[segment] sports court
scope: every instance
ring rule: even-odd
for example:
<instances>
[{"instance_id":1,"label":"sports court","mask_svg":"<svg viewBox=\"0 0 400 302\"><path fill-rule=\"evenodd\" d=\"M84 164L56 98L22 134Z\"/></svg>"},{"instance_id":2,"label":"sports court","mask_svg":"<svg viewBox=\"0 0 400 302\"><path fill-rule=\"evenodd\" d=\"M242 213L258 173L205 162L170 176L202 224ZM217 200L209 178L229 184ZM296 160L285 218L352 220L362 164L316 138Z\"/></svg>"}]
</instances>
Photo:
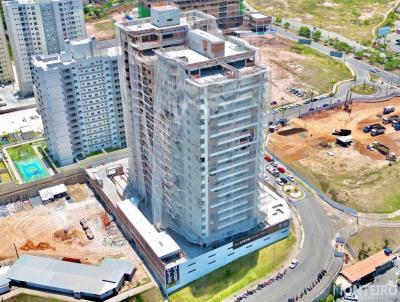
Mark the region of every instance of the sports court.
<instances>
[{"instance_id":1,"label":"sports court","mask_svg":"<svg viewBox=\"0 0 400 302\"><path fill-rule=\"evenodd\" d=\"M22 177L23 182L29 182L43 178L49 176L49 174L47 170L42 163L39 158L35 157L29 159L16 162L15 164L21 177Z\"/></svg>"}]
</instances>

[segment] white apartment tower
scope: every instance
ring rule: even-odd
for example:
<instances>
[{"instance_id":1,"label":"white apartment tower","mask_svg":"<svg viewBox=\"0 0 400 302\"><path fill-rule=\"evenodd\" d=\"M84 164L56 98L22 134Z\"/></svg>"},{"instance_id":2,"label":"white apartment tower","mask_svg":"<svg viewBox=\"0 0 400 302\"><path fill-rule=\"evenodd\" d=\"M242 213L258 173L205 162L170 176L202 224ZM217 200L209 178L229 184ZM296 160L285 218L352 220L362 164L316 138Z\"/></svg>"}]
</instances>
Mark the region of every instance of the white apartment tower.
<instances>
[{"instance_id":1,"label":"white apartment tower","mask_svg":"<svg viewBox=\"0 0 400 302\"><path fill-rule=\"evenodd\" d=\"M119 80L116 48L98 49L94 38L75 41L66 41L65 51L60 54L34 56L32 60L32 70L35 94L38 105L38 109L43 121L45 136L47 140L49 152L53 159L63 165L71 164L76 159L82 159L94 152L109 148L120 148L126 146L122 105Z\"/></svg>"},{"instance_id":2,"label":"white apartment tower","mask_svg":"<svg viewBox=\"0 0 400 302\"><path fill-rule=\"evenodd\" d=\"M8 83L13 81L14 79L11 61L7 45L6 35L5 34L3 22L1 16L0 19L0 83Z\"/></svg>"},{"instance_id":3,"label":"white apartment tower","mask_svg":"<svg viewBox=\"0 0 400 302\"><path fill-rule=\"evenodd\" d=\"M263 159L261 155L262 125L264 106L266 102L269 76L266 68L258 64L256 49L238 38L221 38L213 25L214 21L200 25L201 16L198 12L197 19L187 14L180 18L179 10L172 5L152 7L151 19L124 22L117 24L120 47L120 74L130 158L130 170L132 184L151 206L153 223L161 228L171 228L193 243L209 245L221 243L256 227L260 221L258 203L259 161Z\"/></svg>"},{"instance_id":4,"label":"white apartment tower","mask_svg":"<svg viewBox=\"0 0 400 302\"><path fill-rule=\"evenodd\" d=\"M82 39L86 37L86 33L83 12L82 2L79 0L9 0L3 2L3 8L8 32L14 57L17 76L21 93L24 97L32 94L32 80L30 59L33 55L52 54L58 53L64 50L64 40L68 40Z\"/></svg>"}]
</instances>

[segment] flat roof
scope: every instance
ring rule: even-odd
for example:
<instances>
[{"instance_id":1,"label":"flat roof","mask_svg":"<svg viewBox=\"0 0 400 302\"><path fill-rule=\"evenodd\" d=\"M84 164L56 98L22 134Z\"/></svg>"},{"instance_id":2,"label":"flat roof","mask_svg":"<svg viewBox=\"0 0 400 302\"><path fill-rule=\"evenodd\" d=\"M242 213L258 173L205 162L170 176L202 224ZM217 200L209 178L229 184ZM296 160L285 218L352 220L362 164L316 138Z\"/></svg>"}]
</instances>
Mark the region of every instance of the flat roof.
<instances>
[{"instance_id":1,"label":"flat roof","mask_svg":"<svg viewBox=\"0 0 400 302\"><path fill-rule=\"evenodd\" d=\"M41 190L39 190L39 195L43 202L51 199L56 195L64 193L67 193L68 191L65 185L64 184L60 184L55 186L46 188Z\"/></svg>"},{"instance_id":2,"label":"flat roof","mask_svg":"<svg viewBox=\"0 0 400 302\"><path fill-rule=\"evenodd\" d=\"M75 263L48 258L23 254L7 273L6 278L15 281L21 281L33 284L76 292L85 293L96 295L101 295L117 287L119 283L125 274L132 274L135 267L135 263L117 259L105 259L102 264L98 266Z\"/></svg>"},{"instance_id":3,"label":"flat roof","mask_svg":"<svg viewBox=\"0 0 400 302\"><path fill-rule=\"evenodd\" d=\"M203 62L205 62L209 60L207 57L195 51L188 48L184 48L186 49L168 51L166 54L170 57L177 59L182 59L189 64L193 64Z\"/></svg>"},{"instance_id":4,"label":"flat roof","mask_svg":"<svg viewBox=\"0 0 400 302\"><path fill-rule=\"evenodd\" d=\"M381 251L363 260L358 262L351 266L341 271L341 275L342 275L349 281L353 283L368 275L372 273L379 267L395 259L397 255L391 254L386 254L383 249Z\"/></svg>"},{"instance_id":5,"label":"flat roof","mask_svg":"<svg viewBox=\"0 0 400 302\"><path fill-rule=\"evenodd\" d=\"M158 232L156 228L152 225L137 207L129 200L123 200L125 201L118 202L117 206L122 212L129 221L145 240L146 242L158 257L161 259L181 252L181 249L171 236L170 236L165 232Z\"/></svg>"},{"instance_id":6,"label":"flat roof","mask_svg":"<svg viewBox=\"0 0 400 302\"><path fill-rule=\"evenodd\" d=\"M250 16L255 19L263 19L271 17L260 13L253 13L255 14L251 14Z\"/></svg>"},{"instance_id":7,"label":"flat roof","mask_svg":"<svg viewBox=\"0 0 400 302\"><path fill-rule=\"evenodd\" d=\"M352 135L347 135L349 136L339 136L338 135L337 140L342 142L345 143L349 143L353 141L353 139Z\"/></svg>"}]
</instances>

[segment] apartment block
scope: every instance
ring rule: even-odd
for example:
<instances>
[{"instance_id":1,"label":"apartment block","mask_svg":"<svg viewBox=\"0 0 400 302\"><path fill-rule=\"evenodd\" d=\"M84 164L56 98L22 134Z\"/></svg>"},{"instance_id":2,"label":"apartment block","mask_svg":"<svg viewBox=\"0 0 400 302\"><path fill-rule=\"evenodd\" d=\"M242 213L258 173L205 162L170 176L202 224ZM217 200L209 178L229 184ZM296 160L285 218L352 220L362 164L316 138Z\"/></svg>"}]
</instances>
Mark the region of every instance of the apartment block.
<instances>
[{"instance_id":1,"label":"apartment block","mask_svg":"<svg viewBox=\"0 0 400 302\"><path fill-rule=\"evenodd\" d=\"M43 121L45 136L47 140L49 152L53 159L63 165L72 164L75 159L79 160L103 149L112 148L120 148L126 146L122 106L116 48L98 49L94 38L75 41L66 40L65 51L60 54L34 56L32 60L34 89L38 105L38 109Z\"/></svg>"},{"instance_id":2,"label":"apartment block","mask_svg":"<svg viewBox=\"0 0 400 302\"><path fill-rule=\"evenodd\" d=\"M10 56L8 49L7 43L3 22L1 16L0 19L0 84L12 82L14 79L13 73Z\"/></svg>"},{"instance_id":3,"label":"apartment block","mask_svg":"<svg viewBox=\"0 0 400 302\"><path fill-rule=\"evenodd\" d=\"M225 29L237 27L241 25L243 21L243 16L240 7L240 0L205 0L201 1L191 0L172 0L180 9L183 13L184 12L195 10L201 11L207 14L209 14L217 18L217 24L220 29ZM145 12L142 14L146 15L146 12L150 12L151 6L160 2L157 0L139 0L139 12Z\"/></svg>"},{"instance_id":4,"label":"apartment block","mask_svg":"<svg viewBox=\"0 0 400 302\"><path fill-rule=\"evenodd\" d=\"M202 245L218 245L256 227L260 220L258 207L259 195L258 185L263 113L266 102L269 78L266 67L258 65L258 50L242 40L232 37L224 38L216 29L214 21L210 19L207 25L199 26L200 17L179 16L179 10L175 5L152 6L151 18L119 23L117 29L120 46L120 74L130 158L130 177L132 185L151 206L153 222L158 228L170 228L191 242Z\"/></svg>"},{"instance_id":5,"label":"apartment block","mask_svg":"<svg viewBox=\"0 0 400 302\"><path fill-rule=\"evenodd\" d=\"M64 49L64 40L68 39L72 40L86 38L86 33L83 15L83 9L81 0L9 0L3 2L3 8L8 32L10 39L20 91L23 96L28 96L33 93L32 86L32 80L30 59L34 55L45 55L58 53Z\"/></svg>"}]
</instances>

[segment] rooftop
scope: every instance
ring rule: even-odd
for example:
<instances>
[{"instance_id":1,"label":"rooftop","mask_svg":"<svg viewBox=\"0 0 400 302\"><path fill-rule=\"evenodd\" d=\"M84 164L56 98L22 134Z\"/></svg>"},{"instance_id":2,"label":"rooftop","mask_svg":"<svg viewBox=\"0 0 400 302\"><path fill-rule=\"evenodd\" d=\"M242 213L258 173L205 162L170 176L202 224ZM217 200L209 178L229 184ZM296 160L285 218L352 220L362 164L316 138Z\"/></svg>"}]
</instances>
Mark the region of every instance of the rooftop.
<instances>
[{"instance_id":1,"label":"rooftop","mask_svg":"<svg viewBox=\"0 0 400 302\"><path fill-rule=\"evenodd\" d=\"M253 13L255 14L251 14L250 16L255 19L263 19L268 18L270 17L260 13Z\"/></svg>"},{"instance_id":2,"label":"rooftop","mask_svg":"<svg viewBox=\"0 0 400 302\"><path fill-rule=\"evenodd\" d=\"M131 275L136 265L132 262L114 259L105 259L100 266L81 264L25 254L23 254L7 273L6 278L16 281L20 281L49 287L82 293L86 293L96 295L101 295L117 287L121 280L126 274Z\"/></svg>"},{"instance_id":3,"label":"rooftop","mask_svg":"<svg viewBox=\"0 0 400 302\"><path fill-rule=\"evenodd\" d=\"M341 275L342 275L349 281L353 283L368 275L372 273L379 267L395 259L397 255L391 254L386 254L384 250L381 251L363 260L358 262L351 266L341 271Z\"/></svg>"}]
</instances>

